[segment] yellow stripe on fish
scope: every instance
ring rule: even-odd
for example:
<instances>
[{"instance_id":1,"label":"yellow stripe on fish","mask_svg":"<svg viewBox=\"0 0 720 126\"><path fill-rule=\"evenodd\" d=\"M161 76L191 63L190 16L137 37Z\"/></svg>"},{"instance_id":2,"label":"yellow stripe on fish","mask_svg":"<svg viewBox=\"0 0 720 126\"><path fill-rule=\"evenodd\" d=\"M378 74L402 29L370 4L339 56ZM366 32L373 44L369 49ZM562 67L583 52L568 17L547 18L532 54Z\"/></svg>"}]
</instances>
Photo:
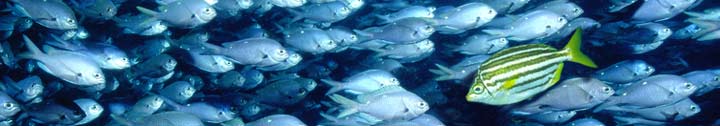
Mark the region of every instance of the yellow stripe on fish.
<instances>
[{"instance_id":1,"label":"yellow stripe on fish","mask_svg":"<svg viewBox=\"0 0 720 126\"><path fill-rule=\"evenodd\" d=\"M492 55L488 60L481 65L477 72L470 90L466 96L467 101L476 102L493 105L503 105L516 103L529 98L547 89L559 81L562 70L564 65L563 61L572 61L593 68L597 67L592 60L580 51L581 39L581 30L577 28L570 40L563 50L558 50L550 46L542 44L531 44L521 45L505 49Z\"/></svg>"}]
</instances>

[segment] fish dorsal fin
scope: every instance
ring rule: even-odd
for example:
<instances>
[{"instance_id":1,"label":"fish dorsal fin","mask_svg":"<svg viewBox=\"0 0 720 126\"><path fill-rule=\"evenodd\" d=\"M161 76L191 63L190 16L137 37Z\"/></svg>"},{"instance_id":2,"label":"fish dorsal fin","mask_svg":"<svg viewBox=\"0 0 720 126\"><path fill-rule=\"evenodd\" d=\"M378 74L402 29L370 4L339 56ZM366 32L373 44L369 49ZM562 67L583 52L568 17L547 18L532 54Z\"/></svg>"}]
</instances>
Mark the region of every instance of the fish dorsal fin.
<instances>
[{"instance_id":1,"label":"fish dorsal fin","mask_svg":"<svg viewBox=\"0 0 720 126\"><path fill-rule=\"evenodd\" d=\"M597 66L588 56L581 52L580 48L581 46L582 36L581 38L582 33L580 28L577 28L571 38L567 45L565 46L563 51L567 52L570 58L570 61L574 62L593 68L597 68Z\"/></svg>"}]
</instances>

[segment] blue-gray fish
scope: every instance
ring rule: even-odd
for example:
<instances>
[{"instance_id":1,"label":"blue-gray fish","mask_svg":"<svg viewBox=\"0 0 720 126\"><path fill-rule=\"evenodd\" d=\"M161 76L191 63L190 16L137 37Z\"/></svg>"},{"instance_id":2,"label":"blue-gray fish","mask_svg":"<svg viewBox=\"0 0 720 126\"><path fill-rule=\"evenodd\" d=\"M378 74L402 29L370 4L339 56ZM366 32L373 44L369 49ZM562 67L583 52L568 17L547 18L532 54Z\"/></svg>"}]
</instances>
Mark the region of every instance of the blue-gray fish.
<instances>
[{"instance_id":1,"label":"blue-gray fish","mask_svg":"<svg viewBox=\"0 0 720 126\"><path fill-rule=\"evenodd\" d=\"M287 52L283 46L278 42L272 39L264 38L250 38L241 40L223 43L221 47L213 44L207 43L203 43L203 47L207 48L209 50L203 54L207 54L222 55L228 58L228 60L241 65L263 65L262 62L274 61L276 63L283 60L287 59L289 56Z\"/></svg>"},{"instance_id":2,"label":"blue-gray fish","mask_svg":"<svg viewBox=\"0 0 720 126\"><path fill-rule=\"evenodd\" d=\"M383 87L395 85L399 85L400 83L396 77L389 72L383 70L371 69L356 74L344 79L344 82L339 82L331 80L326 79L322 79L321 81L332 86L332 88L328 90L327 95L340 91L344 90L347 92L355 94L361 94L371 92L379 89Z\"/></svg>"},{"instance_id":3,"label":"blue-gray fish","mask_svg":"<svg viewBox=\"0 0 720 126\"><path fill-rule=\"evenodd\" d=\"M501 50L502 49L507 48L509 43L507 39L505 38L500 37L500 38L485 34L476 34L465 38L461 45L454 49L452 50L462 54L469 55L489 55Z\"/></svg>"},{"instance_id":4,"label":"blue-gray fish","mask_svg":"<svg viewBox=\"0 0 720 126\"><path fill-rule=\"evenodd\" d=\"M469 76L479 68L481 64L487 60L491 56L489 55L478 55L474 56L468 57L458 63L450 67L447 67L443 65L437 64L434 65L438 67L438 69L429 69L430 72L437 75L437 77L433 79L437 81L450 80L461 80Z\"/></svg>"},{"instance_id":5,"label":"blue-gray fish","mask_svg":"<svg viewBox=\"0 0 720 126\"><path fill-rule=\"evenodd\" d=\"M217 0L218 2L217 4L213 5L217 12L219 17L232 17L237 15L239 14L241 9L247 9L254 4L253 0Z\"/></svg>"},{"instance_id":6,"label":"blue-gray fish","mask_svg":"<svg viewBox=\"0 0 720 126\"><path fill-rule=\"evenodd\" d=\"M396 21L396 22L379 27L373 27L362 30L354 30L359 36L361 42L371 40L381 40L389 42L387 43L400 44L404 44L413 43L429 38L435 31L434 27L431 25L435 24L429 19L413 17L414 18L406 18Z\"/></svg>"},{"instance_id":7,"label":"blue-gray fish","mask_svg":"<svg viewBox=\"0 0 720 126\"><path fill-rule=\"evenodd\" d=\"M143 119L144 117L149 116L156 112L162 107L165 102L165 100L160 97L160 96L152 94L151 94L144 97L139 100L131 107L125 112L124 117L127 119L132 121L137 120Z\"/></svg>"},{"instance_id":8,"label":"blue-gray fish","mask_svg":"<svg viewBox=\"0 0 720 126\"><path fill-rule=\"evenodd\" d=\"M556 13L562 15L568 20L572 20L584 13L584 10L576 4L567 0L553 0L555 1L550 1L543 4L535 8L535 10L543 9L555 12Z\"/></svg>"},{"instance_id":9,"label":"blue-gray fish","mask_svg":"<svg viewBox=\"0 0 720 126\"><path fill-rule=\"evenodd\" d=\"M432 18L435 16L434 12L437 8L430 6L410 6L402 9L396 12L389 14L385 15L381 15L377 14L375 16L382 20L382 24L390 23L406 18L414 17L425 18Z\"/></svg>"},{"instance_id":10,"label":"blue-gray fish","mask_svg":"<svg viewBox=\"0 0 720 126\"><path fill-rule=\"evenodd\" d=\"M605 102L594 109L593 111L596 112L603 110L610 107L641 108L648 108L677 102L686 98L697 90L697 87L681 76L665 74L660 74L651 76L636 82L625 88L618 91L619 96L612 96ZM653 97L647 97L649 96L655 96Z\"/></svg>"},{"instance_id":11,"label":"blue-gray fish","mask_svg":"<svg viewBox=\"0 0 720 126\"><path fill-rule=\"evenodd\" d=\"M292 116L293 115L281 114L273 114L275 115L270 115L248 123L244 125L247 126L307 126L304 122L296 117Z\"/></svg>"},{"instance_id":12,"label":"blue-gray fish","mask_svg":"<svg viewBox=\"0 0 720 126\"><path fill-rule=\"evenodd\" d=\"M697 71L693 71L682 75L682 76L693 84L698 88L696 92L694 94L695 96L699 96L709 92L719 87L720 87L720 75L704 70L699 70Z\"/></svg>"},{"instance_id":13,"label":"blue-gray fish","mask_svg":"<svg viewBox=\"0 0 720 126\"><path fill-rule=\"evenodd\" d=\"M632 17L635 22L642 23L656 21L660 21L669 19L684 11L696 2L696 0L646 0L635 12Z\"/></svg>"},{"instance_id":14,"label":"blue-gray fish","mask_svg":"<svg viewBox=\"0 0 720 126\"><path fill-rule=\"evenodd\" d=\"M493 29L486 29L482 31L491 35L501 37L505 37L509 40L518 41L524 41L537 38L542 38L547 37L553 34L561 29L568 21L565 17L548 10L535 10L522 14L511 22L501 28Z\"/></svg>"},{"instance_id":15,"label":"blue-gray fish","mask_svg":"<svg viewBox=\"0 0 720 126\"><path fill-rule=\"evenodd\" d=\"M498 14L506 14L511 13L521 8L530 2L530 0L481 0L478 2L482 2L487 4L494 8L496 11L497 9Z\"/></svg>"},{"instance_id":16,"label":"blue-gray fish","mask_svg":"<svg viewBox=\"0 0 720 126\"><path fill-rule=\"evenodd\" d=\"M430 55L435 51L435 45L430 39L424 39L426 40L419 41L415 43L405 44L393 44L387 45L381 48L373 49L372 50L378 53L373 57L381 57L393 59L397 59L399 61L406 63L416 62L428 57Z\"/></svg>"},{"instance_id":17,"label":"blue-gray fish","mask_svg":"<svg viewBox=\"0 0 720 126\"><path fill-rule=\"evenodd\" d=\"M613 107L605 109L608 111L616 112L616 114L623 116L633 116L640 117L646 119L658 121L678 121L683 120L692 116L700 112L701 110L700 106L695 103L691 100L686 98L677 102L650 108L640 108L642 109L619 107Z\"/></svg>"},{"instance_id":18,"label":"blue-gray fish","mask_svg":"<svg viewBox=\"0 0 720 126\"><path fill-rule=\"evenodd\" d=\"M130 34L136 34L144 36L150 36L157 35L166 31L167 29L167 25L158 20L147 22L147 20L151 20L152 16L147 15L143 14L133 15L128 14L124 15L121 15L116 17L112 19L116 24L119 27L123 28L123 33Z\"/></svg>"},{"instance_id":19,"label":"blue-gray fish","mask_svg":"<svg viewBox=\"0 0 720 126\"><path fill-rule=\"evenodd\" d=\"M238 89L244 85L246 79L245 78L240 72L236 71L231 71L224 73L219 77L216 79L210 80L214 83L216 84L214 85L219 87L219 88L232 90L233 89Z\"/></svg>"},{"instance_id":20,"label":"blue-gray fish","mask_svg":"<svg viewBox=\"0 0 720 126\"><path fill-rule=\"evenodd\" d=\"M320 54L328 51L333 49L337 47L337 43L330 37L328 33L320 29L314 28L302 28L304 29L293 30L289 33L285 35L284 39L286 44L290 45L290 47L296 48L300 51L309 53L314 54Z\"/></svg>"},{"instance_id":21,"label":"blue-gray fish","mask_svg":"<svg viewBox=\"0 0 720 126\"><path fill-rule=\"evenodd\" d=\"M564 61L572 61L593 68L597 67L590 58L585 55L580 51L581 39L581 30L578 28L564 49L558 50L550 46L542 44L531 44L521 45L505 49L492 55L488 60L481 64L473 83L466 96L466 100L472 102L478 102L493 105L500 105L511 104L519 102L529 98L547 89L560 80L560 75L562 72Z\"/></svg>"},{"instance_id":22,"label":"blue-gray fish","mask_svg":"<svg viewBox=\"0 0 720 126\"><path fill-rule=\"evenodd\" d=\"M71 5L75 8L75 10L81 14L88 17L93 18L105 20L108 20L112 18L116 15L118 10L118 6L110 0L70 0Z\"/></svg>"},{"instance_id":23,"label":"blue-gray fish","mask_svg":"<svg viewBox=\"0 0 720 126\"><path fill-rule=\"evenodd\" d=\"M309 20L314 23L331 23L336 22L342 20L346 18L350 15L352 11L344 2L340 1L333 1L335 2L322 3L318 4L314 4L300 7L299 10L289 9L287 10L295 16L291 21L292 23L301 19L305 19Z\"/></svg>"},{"instance_id":24,"label":"blue-gray fish","mask_svg":"<svg viewBox=\"0 0 720 126\"><path fill-rule=\"evenodd\" d=\"M205 52L198 48L194 48L196 49L192 49L188 50L189 53L192 60L190 64L201 70L211 73L222 73L235 69L234 63L230 61L225 57L221 55L203 55L200 53Z\"/></svg>"},{"instance_id":25,"label":"blue-gray fish","mask_svg":"<svg viewBox=\"0 0 720 126\"><path fill-rule=\"evenodd\" d=\"M267 0L274 5L279 7L290 8L298 7L303 6L306 2L307 4L307 0Z\"/></svg>"},{"instance_id":26,"label":"blue-gray fish","mask_svg":"<svg viewBox=\"0 0 720 126\"><path fill-rule=\"evenodd\" d=\"M531 120L536 121L540 123L547 124L551 124L562 123L568 121L578 113L574 111L547 111L539 113L538 113L525 117Z\"/></svg>"},{"instance_id":27,"label":"blue-gray fish","mask_svg":"<svg viewBox=\"0 0 720 126\"><path fill-rule=\"evenodd\" d=\"M443 11L437 10L434 18L437 23L434 28L440 33L443 34L457 34L465 32L465 31L477 28L491 21L497 15L497 11L496 11L488 5L483 3L475 2L470 2L457 7L451 8L447 8L450 10Z\"/></svg>"},{"instance_id":28,"label":"blue-gray fish","mask_svg":"<svg viewBox=\"0 0 720 126\"><path fill-rule=\"evenodd\" d=\"M34 99L41 95L43 93L44 89L43 83L40 77L36 76L31 76L24 78L26 79L21 80L16 83L10 78L6 76L3 77L3 82L6 88L4 92L12 96L16 99L21 102L29 102Z\"/></svg>"},{"instance_id":29,"label":"blue-gray fish","mask_svg":"<svg viewBox=\"0 0 720 126\"><path fill-rule=\"evenodd\" d=\"M602 122L596 119L592 118L584 118L580 119L577 119L566 124L565 126L606 126Z\"/></svg>"},{"instance_id":30,"label":"blue-gray fish","mask_svg":"<svg viewBox=\"0 0 720 126\"><path fill-rule=\"evenodd\" d=\"M297 76L295 77L285 78L271 82L259 89L255 90L256 97L259 102L272 105L281 106L290 106L296 104L302 100L314 90L317 84L313 79L303 78Z\"/></svg>"},{"instance_id":31,"label":"blue-gray fish","mask_svg":"<svg viewBox=\"0 0 720 126\"><path fill-rule=\"evenodd\" d=\"M38 60L38 66L44 71L63 80L73 84L84 86L90 86L105 83L105 76L98 65L93 61L84 55L76 52L59 50L51 47L47 47L44 54L27 36L23 36L25 43L29 50L30 51L17 56L21 58Z\"/></svg>"},{"instance_id":32,"label":"blue-gray fish","mask_svg":"<svg viewBox=\"0 0 720 126\"><path fill-rule=\"evenodd\" d=\"M186 81L176 81L169 85L159 91L159 95L164 96L164 97L177 103L183 104L194 95L197 90L191 84Z\"/></svg>"},{"instance_id":33,"label":"blue-gray fish","mask_svg":"<svg viewBox=\"0 0 720 126\"><path fill-rule=\"evenodd\" d=\"M117 121L121 124L133 126L133 125L140 126L197 126L204 126L201 120L197 117L191 114L183 112L171 111L164 112L155 114L136 120L126 120L121 117L114 115L110 115L113 119Z\"/></svg>"},{"instance_id":34,"label":"blue-gray fish","mask_svg":"<svg viewBox=\"0 0 720 126\"><path fill-rule=\"evenodd\" d=\"M170 3L164 6L160 12L151 10L143 7L137 6L136 8L141 12L168 23L171 26L182 28L193 28L197 26L202 25L209 22L214 19L217 14L214 8L206 2L202 0L183 0Z\"/></svg>"},{"instance_id":35,"label":"blue-gray fish","mask_svg":"<svg viewBox=\"0 0 720 126\"><path fill-rule=\"evenodd\" d=\"M211 104L207 102L197 102L186 104L179 104L170 100L165 101L165 103L170 106L173 110L190 114L195 116L204 122L217 123L227 121L232 119L236 116L235 112L231 111L229 106L216 106Z\"/></svg>"},{"instance_id":36,"label":"blue-gray fish","mask_svg":"<svg viewBox=\"0 0 720 126\"><path fill-rule=\"evenodd\" d=\"M66 4L60 0L10 0L15 4L14 9L15 13L19 15L28 17L37 23L48 28L53 29L63 30L78 29L78 22L72 9Z\"/></svg>"},{"instance_id":37,"label":"blue-gray fish","mask_svg":"<svg viewBox=\"0 0 720 126\"><path fill-rule=\"evenodd\" d=\"M97 101L90 99L84 98L80 98L82 99L77 99L72 101L83 111L84 115L83 119L79 121L72 125L83 125L91 122L101 116L101 115L104 111L104 110L103 106L98 103Z\"/></svg>"},{"instance_id":38,"label":"blue-gray fish","mask_svg":"<svg viewBox=\"0 0 720 126\"><path fill-rule=\"evenodd\" d=\"M127 55L124 51L112 44L112 39L109 39L104 42L92 43L83 43L79 41L66 41L59 38L57 36L51 35L51 36L56 41L47 41L46 44L62 49L80 53L87 57L91 59L100 67L104 69L116 70L123 69L127 68L131 66Z\"/></svg>"},{"instance_id":39,"label":"blue-gray fish","mask_svg":"<svg viewBox=\"0 0 720 126\"><path fill-rule=\"evenodd\" d=\"M615 93L613 89L599 80L592 78L572 78L564 81L549 90L545 93L529 103L521 105L514 109L513 114L518 114L523 115L539 113L546 111L577 111L589 109L603 102Z\"/></svg>"},{"instance_id":40,"label":"blue-gray fish","mask_svg":"<svg viewBox=\"0 0 720 126\"><path fill-rule=\"evenodd\" d=\"M591 76L600 80L616 84L623 84L628 83L639 80L645 78L649 76L655 72L655 68L649 64L642 60L625 60L614 64L603 69L598 70L593 74Z\"/></svg>"},{"instance_id":41,"label":"blue-gray fish","mask_svg":"<svg viewBox=\"0 0 720 126\"><path fill-rule=\"evenodd\" d=\"M0 119L4 120L12 118L14 115L21 111L20 104L17 103L14 99L4 92L0 92Z\"/></svg>"},{"instance_id":42,"label":"blue-gray fish","mask_svg":"<svg viewBox=\"0 0 720 126\"><path fill-rule=\"evenodd\" d=\"M341 118L349 116L353 114L366 114L380 120L408 120L424 114L430 107L428 103L420 97L413 93L408 91L397 85L391 86L358 96L355 101L340 95L334 94L330 96L331 99L339 104L342 109L337 118Z\"/></svg>"},{"instance_id":43,"label":"blue-gray fish","mask_svg":"<svg viewBox=\"0 0 720 126\"><path fill-rule=\"evenodd\" d=\"M49 102L36 104L24 110L27 115L35 122L42 124L51 124L70 125L74 124L79 121L84 117L82 113L67 106L62 105L59 103L52 101Z\"/></svg>"}]
</instances>

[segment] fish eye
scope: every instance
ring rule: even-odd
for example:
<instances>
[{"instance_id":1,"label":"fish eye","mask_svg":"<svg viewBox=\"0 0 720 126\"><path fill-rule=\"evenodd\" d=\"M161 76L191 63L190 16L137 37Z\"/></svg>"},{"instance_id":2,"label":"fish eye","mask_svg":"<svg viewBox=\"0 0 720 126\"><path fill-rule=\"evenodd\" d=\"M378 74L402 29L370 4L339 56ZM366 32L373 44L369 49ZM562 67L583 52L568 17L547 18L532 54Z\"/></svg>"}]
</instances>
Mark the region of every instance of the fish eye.
<instances>
[{"instance_id":1,"label":"fish eye","mask_svg":"<svg viewBox=\"0 0 720 126\"><path fill-rule=\"evenodd\" d=\"M575 12L579 12L581 10L577 8L575 8L571 11Z\"/></svg>"},{"instance_id":2,"label":"fish eye","mask_svg":"<svg viewBox=\"0 0 720 126\"><path fill-rule=\"evenodd\" d=\"M548 29L552 28L551 25L546 25L547 30Z\"/></svg>"},{"instance_id":3,"label":"fish eye","mask_svg":"<svg viewBox=\"0 0 720 126\"><path fill-rule=\"evenodd\" d=\"M226 65L232 65L232 63L230 62L225 62Z\"/></svg>"},{"instance_id":4,"label":"fish eye","mask_svg":"<svg viewBox=\"0 0 720 126\"><path fill-rule=\"evenodd\" d=\"M307 91L303 89L299 89L299 91L298 95L301 96L307 93Z\"/></svg>"},{"instance_id":5,"label":"fish eye","mask_svg":"<svg viewBox=\"0 0 720 126\"><path fill-rule=\"evenodd\" d=\"M685 88L690 89L694 88L693 87L693 84L689 83L685 83Z\"/></svg>"},{"instance_id":6,"label":"fish eye","mask_svg":"<svg viewBox=\"0 0 720 126\"><path fill-rule=\"evenodd\" d=\"M98 106L97 105L93 105L89 108L92 110L97 110L98 108Z\"/></svg>"},{"instance_id":7,"label":"fish eye","mask_svg":"<svg viewBox=\"0 0 720 126\"><path fill-rule=\"evenodd\" d=\"M126 58L121 58L122 61L128 61L128 59Z\"/></svg>"},{"instance_id":8,"label":"fish eye","mask_svg":"<svg viewBox=\"0 0 720 126\"><path fill-rule=\"evenodd\" d=\"M82 73L77 73L76 76L82 77Z\"/></svg>"},{"instance_id":9,"label":"fish eye","mask_svg":"<svg viewBox=\"0 0 720 126\"><path fill-rule=\"evenodd\" d=\"M603 87L603 92L607 93L611 92L612 89L609 87Z\"/></svg>"},{"instance_id":10,"label":"fish eye","mask_svg":"<svg viewBox=\"0 0 720 126\"><path fill-rule=\"evenodd\" d=\"M351 40L357 40L357 36L355 35L351 35Z\"/></svg>"},{"instance_id":11,"label":"fish eye","mask_svg":"<svg viewBox=\"0 0 720 126\"><path fill-rule=\"evenodd\" d=\"M638 73L633 73L633 76L638 76Z\"/></svg>"},{"instance_id":12,"label":"fish eye","mask_svg":"<svg viewBox=\"0 0 720 126\"><path fill-rule=\"evenodd\" d=\"M212 11L211 8L205 8L203 11L207 13L210 13Z\"/></svg>"},{"instance_id":13,"label":"fish eye","mask_svg":"<svg viewBox=\"0 0 720 126\"><path fill-rule=\"evenodd\" d=\"M692 111L696 111L697 107L698 106L693 106L695 105L691 106L690 107L691 112Z\"/></svg>"},{"instance_id":14,"label":"fish eye","mask_svg":"<svg viewBox=\"0 0 720 126\"><path fill-rule=\"evenodd\" d=\"M106 60L108 60L108 61L112 59L113 58L107 57Z\"/></svg>"},{"instance_id":15,"label":"fish eye","mask_svg":"<svg viewBox=\"0 0 720 126\"><path fill-rule=\"evenodd\" d=\"M110 7L106 9L106 12L113 12L113 8L110 8Z\"/></svg>"},{"instance_id":16,"label":"fish eye","mask_svg":"<svg viewBox=\"0 0 720 126\"><path fill-rule=\"evenodd\" d=\"M281 54L286 54L286 51L284 50L279 50L278 53Z\"/></svg>"},{"instance_id":17,"label":"fish eye","mask_svg":"<svg viewBox=\"0 0 720 126\"><path fill-rule=\"evenodd\" d=\"M11 102L7 102L2 105L7 108L11 108L14 107L14 104L10 103Z\"/></svg>"},{"instance_id":18,"label":"fish eye","mask_svg":"<svg viewBox=\"0 0 720 126\"><path fill-rule=\"evenodd\" d=\"M424 102L420 102L419 101L418 106L423 108L427 106L428 105Z\"/></svg>"},{"instance_id":19,"label":"fish eye","mask_svg":"<svg viewBox=\"0 0 720 126\"><path fill-rule=\"evenodd\" d=\"M100 78L101 77L99 73L95 73L94 76L96 78Z\"/></svg>"},{"instance_id":20,"label":"fish eye","mask_svg":"<svg viewBox=\"0 0 720 126\"><path fill-rule=\"evenodd\" d=\"M473 89L474 93L478 94L482 93L483 89L479 86L475 86Z\"/></svg>"},{"instance_id":21,"label":"fish eye","mask_svg":"<svg viewBox=\"0 0 720 126\"><path fill-rule=\"evenodd\" d=\"M75 22L75 20L70 18L69 17L66 21L67 23L74 24Z\"/></svg>"},{"instance_id":22,"label":"fish eye","mask_svg":"<svg viewBox=\"0 0 720 126\"><path fill-rule=\"evenodd\" d=\"M224 115L224 113L225 112L222 111L218 112L218 115Z\"/></svg>"},{"instance_id":23,"label":"fish eye","mask_svg":"<svg viewBox=\"0 0 720 126\"><path fill-rule=\"evenodd\" d=\"M565 19L561 17L559 18L558 19L559 22L563 22Z\"/></svg>"},{"instance_id":24,"label":"fish eye","mask_svg":"<svg viewBox=\"0 0 720 126\"><path fill-rule=\"evenodd\" d=\"M715 81L720 81L720 77L716 76L712 79Z\"/></svg>"}]
</instances>

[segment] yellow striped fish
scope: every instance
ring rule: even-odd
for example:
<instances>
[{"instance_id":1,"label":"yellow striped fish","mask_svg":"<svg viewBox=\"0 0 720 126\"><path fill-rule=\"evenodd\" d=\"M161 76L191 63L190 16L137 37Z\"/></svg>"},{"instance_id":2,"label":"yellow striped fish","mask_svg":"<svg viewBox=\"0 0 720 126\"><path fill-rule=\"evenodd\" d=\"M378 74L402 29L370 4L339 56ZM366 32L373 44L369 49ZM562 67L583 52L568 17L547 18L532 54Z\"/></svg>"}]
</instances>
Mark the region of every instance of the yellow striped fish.
<instances>
[{"instance_id":1,"label":"yellow striped fish","mask_svg":"<svg viewBox=\"0 0 720 126\"><path fill-rule=\"evenodd\" d=\"M593 68L597 67L592 60L580 51L581 39L581 30L577 28L570 40L563 50L558 50L550 46L543 44L531 44L521 45L505 49L494 54L486 61L482 64L478 70L472 86L466 96L467 101L476 102L492 105L503 105L516 103L529 98L547 89L559 81L563 66L563 62L568 60L574 62Z\"/></svg>"}]
</instances>

